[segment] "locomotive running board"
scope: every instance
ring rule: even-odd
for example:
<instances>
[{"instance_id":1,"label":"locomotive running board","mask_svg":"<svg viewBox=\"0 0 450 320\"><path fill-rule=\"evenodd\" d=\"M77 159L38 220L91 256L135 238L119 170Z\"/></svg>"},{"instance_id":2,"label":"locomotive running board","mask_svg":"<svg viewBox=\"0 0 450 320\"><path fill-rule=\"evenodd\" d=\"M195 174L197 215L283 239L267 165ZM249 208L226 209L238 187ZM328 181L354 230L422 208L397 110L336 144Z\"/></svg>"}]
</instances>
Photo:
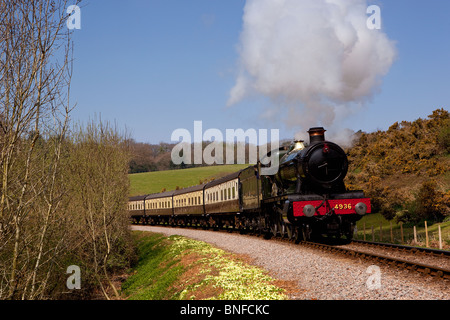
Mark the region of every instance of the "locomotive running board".
<instances>
[{"instance_id":1,"label":"locomotive running board","mask_svg":"<svg viewBox=\"0 0 450 320\"><path fill-rule=\"evenodd\" d=\"M288 200L291 201L307 201L324 200L324 197L316 194L309 194L305 195L295 194L290 194L286 195L268 198L261 201L266 204L269 203L279 202ZM361 198L365 198L364 191L352 191L348 192L336 194L331 194L326 198L329 200L333 200L353 198L356 199Z\"/></svg>"}]
</instances>

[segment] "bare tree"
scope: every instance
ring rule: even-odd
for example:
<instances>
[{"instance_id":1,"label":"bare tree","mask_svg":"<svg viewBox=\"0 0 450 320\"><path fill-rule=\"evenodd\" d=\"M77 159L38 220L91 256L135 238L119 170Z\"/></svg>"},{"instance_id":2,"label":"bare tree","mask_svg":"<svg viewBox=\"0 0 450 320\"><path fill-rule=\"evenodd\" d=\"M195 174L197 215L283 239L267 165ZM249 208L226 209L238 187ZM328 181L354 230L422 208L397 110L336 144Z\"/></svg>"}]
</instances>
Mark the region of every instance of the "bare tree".
<instances>
[{"instance_id":1,"label":"bare tree","mask_svg":"<svg viewBox=\"0 0 450 320\"><path fill-rule=\"evenodd\" d=\"M87 251L88 258L84 261L95 277L106 299L110 299L103 282L107 283L117 299L120 295L110 279L108 270L111 257L127 236L128 230L128 214L126 208L129 193L128 164L130 157L126 139L114 128L101 122L97 125L92 122L85 127L75 130L73 137L73 148L71 152L70 181L72 182L71 203L72 210L76 211L71 216L78 216L80 237L90 239L80 248Z\"/></svg>"},{"instance_id":2,"label":"bare tree","mask_svg":"<svg viewBox=\"0 0 450 320\"><path fill-rule=\"evenodd\" d=\"M48 250L47 244L49 228L61 201L61 195L56 183L60 173L59 168L61 148L67 128L70 109L68 97L71 72L71 50L70 33L66 26L66 2L18 0L14 1L2 0L0 4L0 140L0 174L1 178L0 217L0 298L13 298L32 299L40 297L44 292L51 268L48 263L58 250Z\"/></svg>"}]
</instances>

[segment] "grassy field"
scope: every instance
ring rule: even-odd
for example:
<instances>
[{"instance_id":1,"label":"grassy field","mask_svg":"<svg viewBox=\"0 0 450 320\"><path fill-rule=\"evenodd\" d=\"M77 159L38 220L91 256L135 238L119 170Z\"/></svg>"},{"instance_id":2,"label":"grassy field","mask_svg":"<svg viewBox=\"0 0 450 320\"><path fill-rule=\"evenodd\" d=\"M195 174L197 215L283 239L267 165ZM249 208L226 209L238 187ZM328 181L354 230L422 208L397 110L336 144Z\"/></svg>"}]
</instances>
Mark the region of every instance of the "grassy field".
<instances>
[{"instance_id":1,"label":"grassy field","mask_svg":"<svg viewBox=\"0 0 450 320\"><path fill-rule=\"evenodd\" d=\"M130 196L142 195L161 192L164 187L167 191L174 190L178 187L183 188L199 184L200 180L205 181L203 180L221 177L248 167L248 163L241 165L228 165L212 166L175 170L150 172L146 173L130 174L129 176L131 185Z\"/></svg>"},{"instance_id":2,"label":"grassy field","mask_svg":"<svg viewBox=\"0 0 450 320\"><path fill-rule=\"evenodd\" d=\"M372 225L374 229L374 235L375 241L391 242L391 222L392 224L392 232L394 240L393 243L401 243L401 228L399 224L395 223L395 221L389 221L380 214L378 213L373 213L365 216L359 221L357 223L357 239L363 240L364 234L364 226L365 224L366 241L372 241ZM431 247L438 247L438 223L428 223L428 234ZM450 249L450 221L447 221L440 224L441 228L441 236L446 250ZM411 244L414 238L413 225L407 224L403 224L403 232L404 244ZM426 236L424 222L416 225L418 245L425 246ZM380 237L380 224L382 229L381 240Z\"/></svg>"},{"instance_id":3,"label":"grassy field","mask_svg":"<svg viewBox=\"0 0 450 320\"><path fill-rule=\"evenodd\" d=\"M122 284L122 295L124 299L133 300L201 300L205 299L220 300L284 300L288 298L284 289L274 285L274 280L262 269L249 265L234 255L213 247L206 243L177 236L168 237L158 234L137 231L133 233L139 253L139 262L131 272L131 276Z\"/></svg>"}]
</instances>

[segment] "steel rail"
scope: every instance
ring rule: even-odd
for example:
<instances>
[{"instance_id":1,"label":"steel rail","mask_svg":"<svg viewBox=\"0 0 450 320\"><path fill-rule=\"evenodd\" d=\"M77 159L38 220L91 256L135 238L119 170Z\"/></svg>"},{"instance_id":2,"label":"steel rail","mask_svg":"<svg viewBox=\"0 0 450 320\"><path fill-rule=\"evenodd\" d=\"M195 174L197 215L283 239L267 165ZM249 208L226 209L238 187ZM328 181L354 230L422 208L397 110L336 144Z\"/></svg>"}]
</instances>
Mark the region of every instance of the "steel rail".
<instances>
[{"instance_id":1,"label":"steel rail","mask_svg":"<svg viewBox=\"0 0 450 320\"><path fill-rule=\"evenodd\" d=\"M316 248L330 252L344 254L349 256L362 258L367 259L371 259L391 265L397 266L401 268L419 272L424 273L422 274L433 276L444 279L450 279L450 270L426 264L411 261L384 255L380 254L373 253L352 249L318 243L301 241L300 244L309 247Z\"/></svg>"},{"instance_id":2,"label":"steel rail","mask_svg":"<svg viewBox=\"0 0 450 320\"><path fill-rule=\"evenodd\" d=\"M379 247L391 248L396 249L401 251L405 251L418 252L423 254L434 255L440 257L449 257L450 259L450 251L437 249L420 247L404 245L395 244L378 242L373 242L361 240L353 240L352 243L369 245Z\"/></svg>"}]
</instances>

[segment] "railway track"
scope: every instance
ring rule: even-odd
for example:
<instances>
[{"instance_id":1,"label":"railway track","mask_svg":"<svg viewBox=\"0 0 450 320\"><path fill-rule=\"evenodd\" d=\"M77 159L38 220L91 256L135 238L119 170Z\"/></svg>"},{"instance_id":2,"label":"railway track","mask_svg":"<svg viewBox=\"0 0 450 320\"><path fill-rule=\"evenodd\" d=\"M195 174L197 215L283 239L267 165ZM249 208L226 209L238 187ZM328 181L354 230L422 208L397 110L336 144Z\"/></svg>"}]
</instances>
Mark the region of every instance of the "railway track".
<instances>
[{"instance_id":1,"label":"railway track","mask_svg":"<svg viewBox=\"0 0 450 320\"><path fill-rule=\"evenodd\" d=\"M344 255L351 258L369 260L391 266L416 272L439 279L450 280L450 251L400 245L354 240L349 244L343 244L300 241L299 245L320 250L325 252ZM231 229L214 229L214 232L225 232L230 233L239 231ZM285 242L294 242L285 238L272 236L272 239ZM182 228L199 229L198 227L183 226ZM252 234L250 231L249 235L262 236L261 234ZM158 225L161 226L174 227L169 225Z\"/></svg>"},{"instance_id":2,"label":"railway track","mask_svg":"<svg viewBox=\"0 0 450 320\"><path fill-rule=\"evenodd\" d=\"M371 260L376 262L386 264L390 266L417 272L437 278L446 280L450 280L450 252L448 251L389 244L368 242L364 241L354 241L347 245L334 245L312 242L305 242L303 241L299 243L305 246L319 249L327 252L336 253L355 258Z\"/></svg>"}]
</instances>

